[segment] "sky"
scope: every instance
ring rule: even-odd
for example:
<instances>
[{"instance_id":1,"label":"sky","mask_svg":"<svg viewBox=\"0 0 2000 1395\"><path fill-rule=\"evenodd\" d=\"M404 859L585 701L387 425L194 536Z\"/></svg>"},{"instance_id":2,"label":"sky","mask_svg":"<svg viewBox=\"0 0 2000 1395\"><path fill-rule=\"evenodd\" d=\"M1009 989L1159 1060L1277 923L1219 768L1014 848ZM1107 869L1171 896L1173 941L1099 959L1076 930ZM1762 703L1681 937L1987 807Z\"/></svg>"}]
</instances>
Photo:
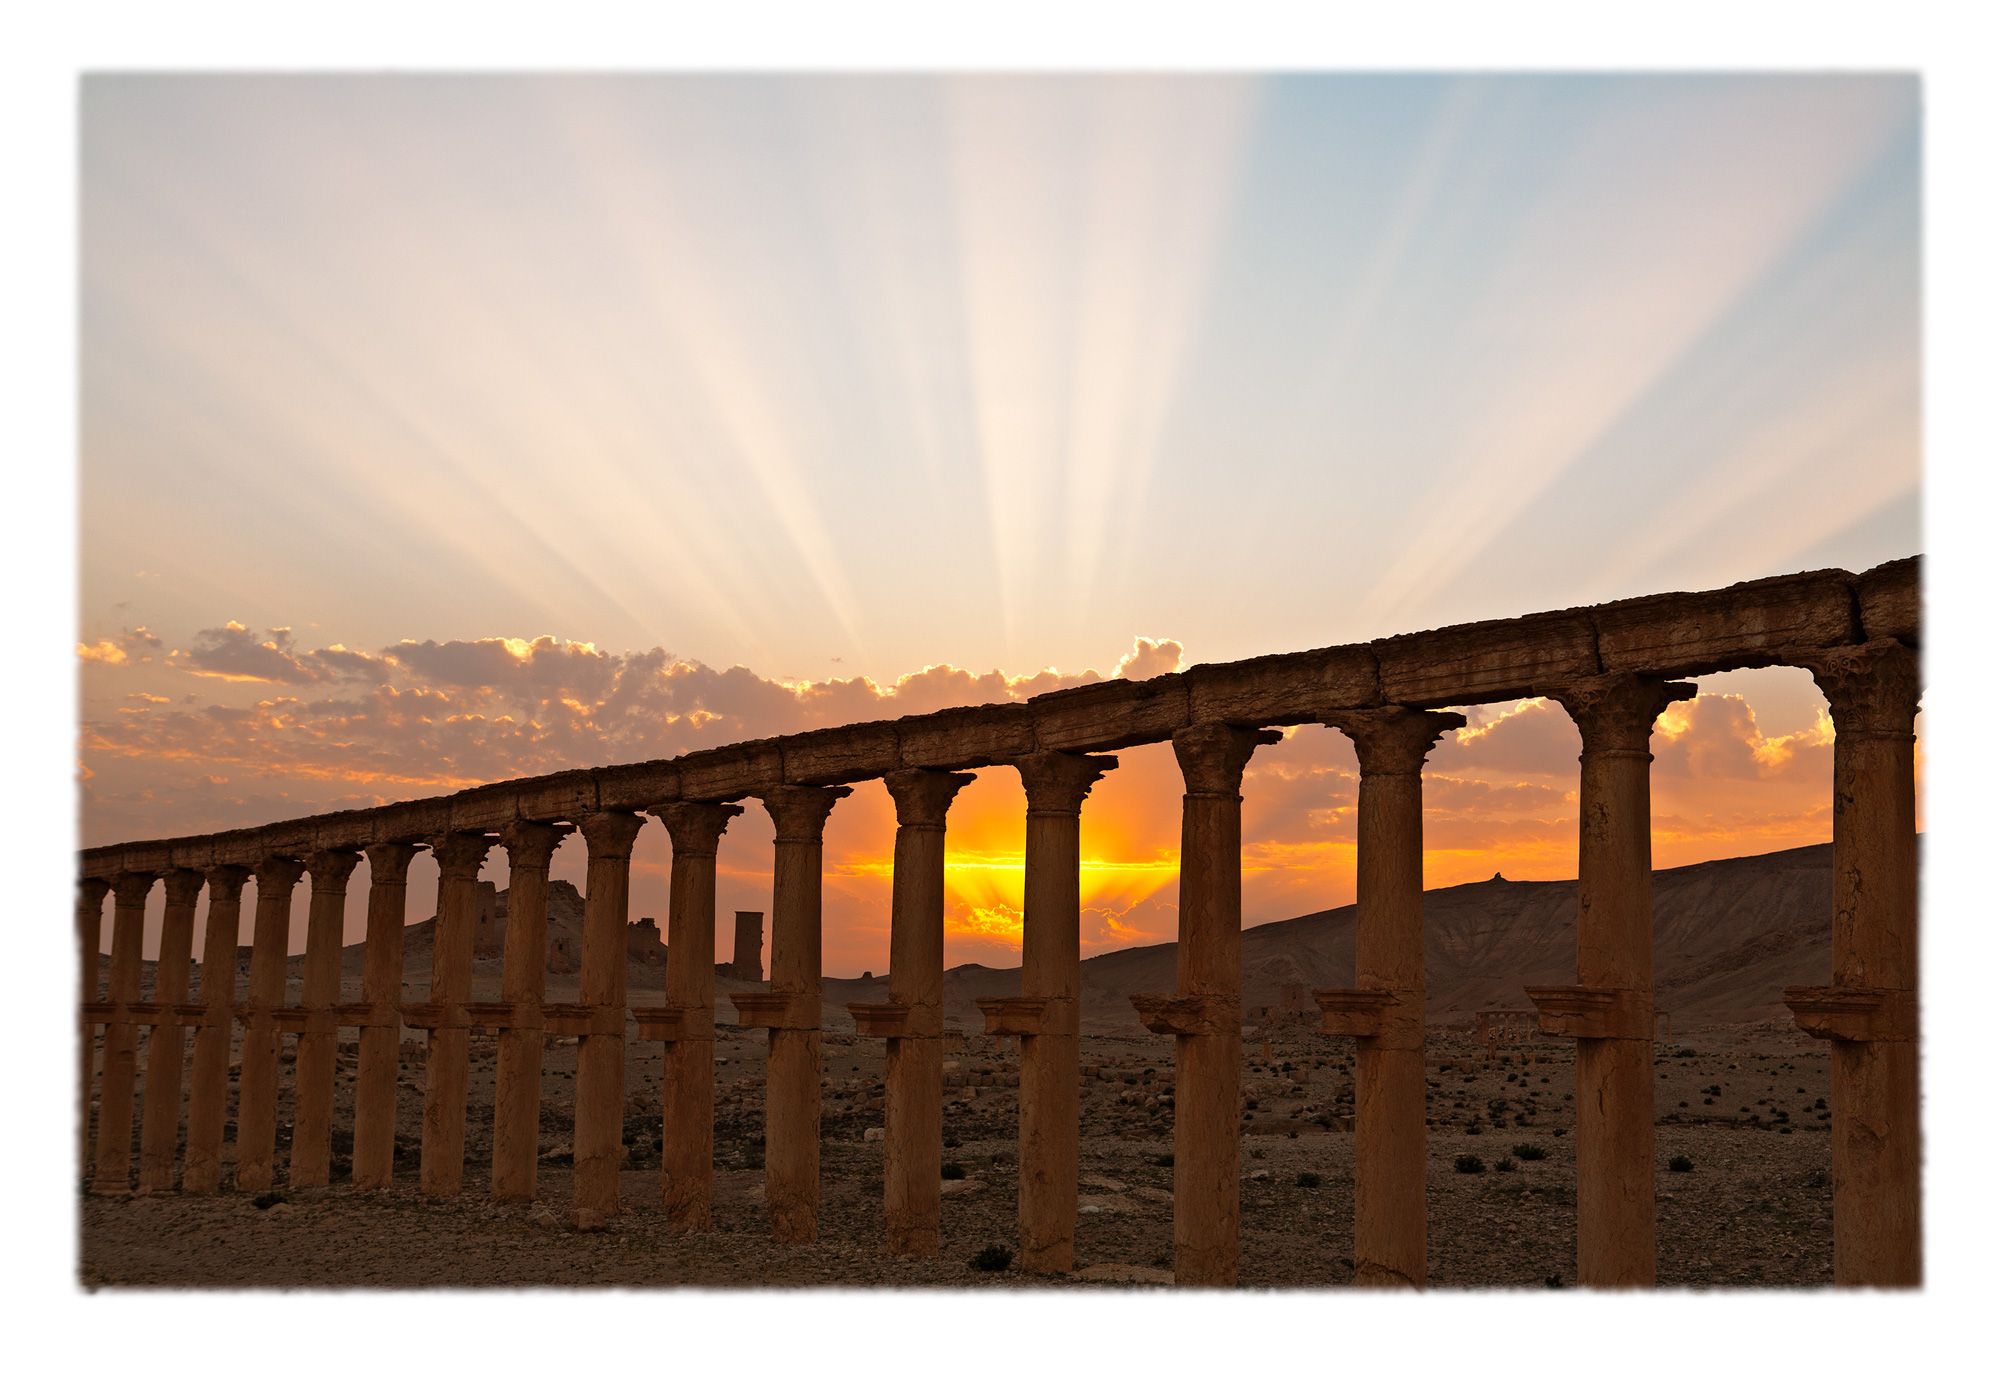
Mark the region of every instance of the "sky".
<instances>
[{"instance_id":1,"label":"sky","mask_svg":"<svg viewBox=\"0 0 2000 1395\"><path fill-rule=\"evenodd\" d=\"M1855 76L108 76L84 81L81 152L81 843L191 834L1091 681L1819 566L1862 568L1920 551L1920 102L1914 78ZM1663 867L1827 839L1831 727L1803 673L1711 674L1656 735L1654 861ZM1426 783L1426 883L1574 875L1576 736L1559 708L1531 701L1481 708L1433 754ZM1255 757L1245 784L1245 923L1351 901L1355 772L1345 737L1305 727ZM1179 777L1164 747L1128 752L1084 807L1085 953L1173 937ZM1008 769L984 772L952 809L947 962L1018 963L1022 792ZM892 808L879 786L860 786L828 824L826 967L841 974L885 967ZM753 802L723 841L718 915L769 905L770 823ZM667 839L656 824L640 838L632 914L664 917ZM419 859L411 919L435 897ZM579 838L555 869L581 882Z\"/></svg>"}]
</instances>

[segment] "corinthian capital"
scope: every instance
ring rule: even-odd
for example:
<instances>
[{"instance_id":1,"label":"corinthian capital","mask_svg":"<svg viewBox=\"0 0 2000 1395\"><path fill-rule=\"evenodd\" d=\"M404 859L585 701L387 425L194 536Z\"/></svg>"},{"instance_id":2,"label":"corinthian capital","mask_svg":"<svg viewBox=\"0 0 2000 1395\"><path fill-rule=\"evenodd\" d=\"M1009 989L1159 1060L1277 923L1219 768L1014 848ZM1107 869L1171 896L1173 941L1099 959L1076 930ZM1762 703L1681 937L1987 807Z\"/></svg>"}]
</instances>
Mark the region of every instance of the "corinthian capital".
<instances>
[{"instance_id":1,"label":"corinthian capital","mask_svg":"<svg viewBox=\"0 0 2000 1395\"><path fill-rule=\"evenodd\" d=\"M345 893L350 878L361 857L359 850L348 849L324 849L313 852L304 861L311 878L312 889L316 894Z\"/></svg>"},{"instance_id":2,"label":"corinthian capital","mask_svg":"<svg viewBox=\"0 0 2000 1395\"><path fill-rule=\"evenodd\" d=\"M928 769L903 769L888 773L882 779L895 804L899 826L943 829L948 808L958 792L976 777L969 773Z\"/></svg>"},{"instance_id":3,"label":"corinthian capital","mask_svg":"<svg viewBox=\"0 0 2000 1395\"><path fill-rule=\"evenodd\" d=\"M442 878L451 880L476 878L491 848L497 840L487 834L466 832L450 832L434 838L430 844Z\"/></svg>"},{"instance_id":4,"label":"corinthian capital","mask_svg":"<svg viewBox=\"0 0 2000 1395\"><path fill-rule=\"evenodd\" d=\"M1048 750L1016 758L1013 763L1020 774L1029 812L1075 816L1097 780L1117 766L1117 758L1109 755L1083 755Z\"/></svg>"},{"instance_id":5,"label":"corinthian capital","mask_svg":"<svg viewBox=\"0 0 2000 1395\"><path fill-rule=\"evenodd\" d=\"M166 874L164 880L166 891L166 905L191 906L195 904L204 881L202 871L190 868L178 868Z\"/></svg>"},{"instance_id":6,"label":"corinthian capital","mask_svg":"<svg viewBox=\"0 0 2000 1395\"><path fill-rule=\"evenodd\" d=\"M1173 734L1172 745L1184 777L1187 794L1229 797L1240 797L1242 774L1256 748L1282 740L1280 732L1233 726L1215 721L1183 728Z\"/></svg>"},{"instance_id":7,"label":"corinthian capital","mask_svg":"<svg viewBox=\"0 0 2000 1395\"><path fill-rule=\"evenodd\" d=\"M716 855L720 839L730 820L743 812L742 805L683 801L677 801L653 807L648 811L659 818L669 835L674 857L712 857Z\"/></svg>"},{"instance_id":8,"label":"corinthian capital","mask_svg":"<svg viewBox=\"0 0 2000 1395\"><path fill-rule=\"evenodd\" d=\"M1852 739L1858 737L1911 739L1923 689L1915 650L1895 640L1887 639L1796 656L1796 662L1808 669L1828 702L1837 737Z\"/></svg>"},{"instance_id":9,"label":"corinthian capital","mask_svg":"<svg viewBox=\"0 0 2000 1395\"><path fill-rule=\"evenodd\" d=\"M585 839L588 856L593 860L607 858L620 861L629 858L636 838L645 821L639 815L623 810L601 810L583 815L577 823Z\"/></svg>"},{"instance_id":10,"label":"corinthian capital","mask_svg":"<svg viewBox=\"0 0 2000 1395\"><path fill-rule=\"evenodd\" d=\"M554 850L572 829L566 824L525 821L518 821L508 825L501 836L500 844L507 851L510 874L530 870L547 873Z\"/></svg>"},{"instance_id":11,"label":"corinthian capital","mask_svg":"<svg viewBox=\"0 0 2000 1395\"><path fill-rule=\"evenodd\" d=\"M818 842L822 840L825 823L835 802L851 793L850 787L785 785L757 792L755 796L763 803L774 824L776 842Z\"/></svg>"},{"instance_id":12,"label":"corinthian capital","mask_svg":"<svg viewBox=\"0 0 2000 1395\"><path fill-rule=\"evenodd\" d=\"M1465 715L1392 705L1374 708L1333 710L1324 714L1321 720L1345 733L1354 745L1362 776L1419 774L1431 748L1445 732L1465 726Z\"/></svg>"},{"instance_id":13,"label":"corinthian capital","mask_svg":"<svg viewBox=\"0 0 2000 1395\"><path fill-rule=\"evenodd\" d=\"M149 871L127 871L116 874L112 881L114 903L117 907L142 906L159 874Z\"/></svg>"},{"instance_id":14,"label":"corinthian capital","mask_svg":"<svg viewBox=\"0 0 2000 1395\"><path fill-rule=\"evenodd\" d=\"M1690 682L1669 682L1623 673L1582 680L1550 694L1568 712L1580 731L1584 754L1650 754L1650 739L1656 718L1673 702L1693 698L1699 689Z\"/></svg>"}]
</instances>

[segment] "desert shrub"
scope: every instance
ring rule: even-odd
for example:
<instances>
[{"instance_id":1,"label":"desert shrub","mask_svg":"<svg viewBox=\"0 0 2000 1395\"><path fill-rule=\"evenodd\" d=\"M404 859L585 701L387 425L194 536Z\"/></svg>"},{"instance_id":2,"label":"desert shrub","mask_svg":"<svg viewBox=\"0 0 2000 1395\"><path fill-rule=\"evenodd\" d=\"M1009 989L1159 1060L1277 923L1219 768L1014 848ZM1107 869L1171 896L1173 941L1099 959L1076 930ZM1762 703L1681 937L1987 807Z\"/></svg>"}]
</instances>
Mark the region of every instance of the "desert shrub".
<instances>
[{"instance_id":1,"label":"desert shrub","mask_svg":"<svg viewBox=\"0 0 2000 1395\"><path fill-rule=\"evenodd\" d=\"M1000 1272L1009 1268L1014 1257L1013 1252L1004 1246L996 1245L987 1245L967 1261L970 1268L984 1272Z\"/></svg>"},{"instance_id":2,"label":"desert shrub","mask_svg":"<svg viewBox=\"0 0 2000 1395\"><path fill-rule=\"evenodd\" d=\"M1321 1184L1322 1180L1318 1172L1308 1171L1301 1171L1296 1178L1296 1185L1303 1188L1318 1188Z\"/></svg>"},{"instance_id":3,"label":"desert shrub","mask_svg":"<svg viewBox=\"0 0 2000 1395\"><path fill-rule=\"evenodd\" d=\"M1155 1154L1150 1161L1156 1166L1172 1168L1174 1165L1174 1158L1171 1153Z\"/></svg>"},{"instance_id":4,"label":"desert shrub","mask_svg":"<svg viewBox=\"0 0 2000 1395\"><path fill-rule=\"evenodd\" d=\"M946 1161L941 1166L940 1175L943 1180L956 1180L963 1179L966 1175L965 1169L962 1164L952 1161Z\"/></svg>"},{"instance_id":5,"label":"desert shrub","mask_svg":"<svg viewBox=\"0 0 2000 1395\"><path fill-rule=\"evenodd\" d=\"M260 1210L266 1210L275 1205L282 1203L285 1199L282 1193L271 1191L259 1194L253 1200L253 1205Z\"/></svg>"},{"instance_id":6,"label":"desert shrub","mask_svg":"<svg viewBox=\"0 0 2000 1395\"><path fill-rule=\"evenodd\" d=\"M1691 1172L1695 1166L1693 1160L1685 1154L1678 1154L1669 1159L1668 1167L1671 1171L1679 1173Z\"/></svg>"},{"instance_id":7,"label":"desert shrub","mask_svg":"<svg viewBox=\"0 0 2000 1395\"><path fill-rule=\"evenodd\" d=\"M1486 1165L1482 1159L1476 1155L1467 1153L1458 1155L1454 1160L1455 1171L1462 1174L1474 1174L1483 1172Z\"/></svg>"},{"instance_id":8,"label":"desert shrub","mask_svg":"<svg viewBox=\"0 0 2000 1395\"><path fill-rule=\"evenodd\" d=\"M1515 1144L1511 1150L1514 1157L1526 1161L1537 1161L1545 1159L1547 1155L1546 1149L1536 1143L1524 1142Z\"/></svg>"},{"instance_id":9,"label":"desert shrub","mask_svg":"<svg viewBox=\"0 0 2000 1395\"><path fill-rule=\"evenodd\" d=\"M1515 1160L1511 1157L1501 1157L1494 1165L1495 1171L1503 1173L1510 1173L1516 1170L1517 1165Z\"/></svg>"}]
</instances>

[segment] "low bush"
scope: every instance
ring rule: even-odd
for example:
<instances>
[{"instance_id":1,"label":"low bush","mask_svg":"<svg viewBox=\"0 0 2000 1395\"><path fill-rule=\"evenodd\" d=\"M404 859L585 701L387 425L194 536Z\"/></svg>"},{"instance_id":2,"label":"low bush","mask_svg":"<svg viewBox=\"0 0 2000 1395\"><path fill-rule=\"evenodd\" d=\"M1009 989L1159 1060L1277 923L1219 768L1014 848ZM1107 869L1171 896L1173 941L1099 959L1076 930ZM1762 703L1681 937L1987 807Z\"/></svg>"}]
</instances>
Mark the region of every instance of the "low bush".
<instances>
[{"instance_id":1,"label":"low bush","mask_svg":"<svg viewBox=\"0 0 2000 1395\"><path fill-rule=\"evenodd\" d=\"M1462 1174L1473 1174L1485 1172L1486 1164L1479 1156L1467 1153L1458 1155L1454 1160L1455 1171Z\"/></svg>"}]
</instances>

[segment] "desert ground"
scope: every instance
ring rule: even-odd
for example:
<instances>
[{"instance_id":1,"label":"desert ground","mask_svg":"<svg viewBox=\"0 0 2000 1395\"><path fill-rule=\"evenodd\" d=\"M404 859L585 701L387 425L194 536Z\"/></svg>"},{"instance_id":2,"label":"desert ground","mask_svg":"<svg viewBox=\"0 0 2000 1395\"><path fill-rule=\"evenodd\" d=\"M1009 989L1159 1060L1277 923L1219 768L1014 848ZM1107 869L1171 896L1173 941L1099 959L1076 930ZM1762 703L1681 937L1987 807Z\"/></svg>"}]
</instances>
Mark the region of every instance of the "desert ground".
<instances>
[{"instance_id":1,"label":"desert ground","mask_svg":"<svg viewBox=\"0 0 2000 1395\"><path fill-rule=\"evenodd\" d=\"M884 1044L856 1036L841 1004L880 983L827 984L820 1241L804 1248L771 1243L761 1205L763 1033L733 1027L726 978L719 987L714 1231L689 1237L667 1234L659 1204L660 1046L633 1041L628 1053L624 1211L604 1232L578 1233L566 1222L576 1043L551 1040L545 1060L540 1194L535 1205L499 1206L486 1200L496 1043L474 1038L466 1194L446 1202L416 1194L424 1035L404 1034L396 1185L386 1193L356 1194L346 1185L355 1045L343 1042L331 1187L274 1193L222 1195L82 1198L79 1275L84 1286L273 1287L568 1285L668 1286L1165 1284L1172 1281L1172 1040L1086 1018L1076 1273L1051 1278L973 1265L984 1250L1015 1248L1017 1059L1012 1041L964 1031L948 1041L942 1251L933 1261L894 1260L883 1252L881 1194ZM1815 1286L1832 1281L1831 1196L1824 1048L1775 1023L1693 1029L1657 1046L1659 1275L1662 1286ZM1430 1033L1429 1273L1435 1286L1568 1286L1574 1283L1573 1052L1555 1040L1485 1050L1464 1030L1441 1025ZM1243 1090L1241 1284L1252 1287L1345 1285L1351 1276L1353 1049L1296 1020L1256 1026L1246 1042ZM279 1138L280 1164L288 1152L291 1048L286 1046ZM498 996L497 962L482 959L475 997ZM574 976L555 976L549 999L574 997ZM636 965L633 1001L653 1001ZM405 989L419 999L427 983L420 974Z\"/></svg>"}]
</instances>

